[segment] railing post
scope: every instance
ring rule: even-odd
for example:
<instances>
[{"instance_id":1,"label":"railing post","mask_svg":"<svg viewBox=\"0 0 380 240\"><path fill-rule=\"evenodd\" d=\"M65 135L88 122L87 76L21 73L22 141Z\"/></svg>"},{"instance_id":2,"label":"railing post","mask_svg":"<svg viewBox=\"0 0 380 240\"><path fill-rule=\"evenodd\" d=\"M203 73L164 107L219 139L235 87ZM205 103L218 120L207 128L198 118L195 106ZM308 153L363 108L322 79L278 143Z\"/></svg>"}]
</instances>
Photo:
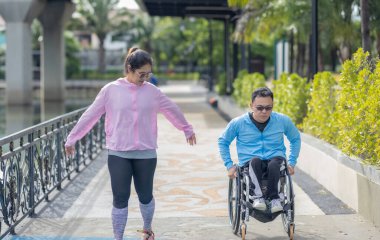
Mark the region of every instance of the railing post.
<instances>
[{"instance_id":1,"label":"railing post","mask_svg":"<svg viewBox=\"0 0 380 240\"><path fill-rule=\"evenodd\" d=\"M105 121L103 117L100 121L99 127L100 135L100 143L101 141L100 148L103 149L104 149L105 145L104 147L105 137L105 133L104 129Z\"/></svg>"},{"instance_id":2,"label":"railing post","mask_svg":"<svg viewBox=\"0 0 380 240\"><path fill-rule=\"evenodd\" d=\"M78 141L75 145L76 152L75 157L76 155L75 160L76 165L75 167L75 171L78 172L79 172L79 168L80 152L80 141Z\"/></svg>"},{"instance_id":3,"label":"railing post","mask_svg":"<svg viewBox=\"0 0 380 240\"><path fill-rule=\"evenodd\" d=\"M89 145L89 159L92 160L93 160L93 143L94 139L93 134L94 136L93 131L92 129L89 134L89 142L90 140Z\"/></svg>"},{"instance_id":4,"label":"railing post","mask_svg":"<svg viewBox=\"0 0 380 240\"><path fill-rule=\"evenodd\" d=\"M35 180L34 171L34 164L33 151L34 147L33 142L34 138L34 134L33 132L28 134L28 142L30 145L29 149L28 150L28 156L29 178L29 208L31 208L31 211L29 212L29 216L32 217L35 215L35 211L34 206L35 205L34 200L34 178Z\"/></svg>"},{"instance_id":5,"label":"railing post","mask_svg":"<svg viewBox=\"0 0 380 240\"><path fill-rule=\"evenodd\" d=\"M57 171L58 173L57 180L59 184L57 185L57 189L59 190L63 189L61 187L62 176L61 171L62 173L62 167L61 163L62 155L61 140L62 142L61 131L61 122L57 122L57 124L56 126L58 131L57 132L57 137L56 141L57 147L56 145L57 156L55 160L57 161Z\"/></svg>"}]
</instances>

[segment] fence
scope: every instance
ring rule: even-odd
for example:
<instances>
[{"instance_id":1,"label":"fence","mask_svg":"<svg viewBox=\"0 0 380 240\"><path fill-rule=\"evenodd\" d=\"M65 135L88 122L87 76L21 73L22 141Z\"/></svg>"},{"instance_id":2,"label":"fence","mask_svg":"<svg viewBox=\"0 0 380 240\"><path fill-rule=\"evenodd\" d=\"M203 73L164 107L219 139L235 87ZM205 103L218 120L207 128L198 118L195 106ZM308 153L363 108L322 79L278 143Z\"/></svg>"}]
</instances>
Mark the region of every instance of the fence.
<instances>
[{"instance_id":1,"label":"fence","mask_svg":"<svg viewBox=\"0 0 380 240\"><path fill-rule=\"evenodd\" d=\"M56 189L61 189L61 184L65 179L70 180L73 173L79 171L79 166L85 166L98 155L103 148L105 143L104 124L104 117L100 120L84 138L76 144L76 154L73 156L66 156L64 149L64 141L72 128L85 110L85 108L78 110L39 124L6 137L0 139L0 239L10 233L14 233L14 227L27 216L33 216L36 206L49 198L49 193Z\"/></svg>"}]
</instances>

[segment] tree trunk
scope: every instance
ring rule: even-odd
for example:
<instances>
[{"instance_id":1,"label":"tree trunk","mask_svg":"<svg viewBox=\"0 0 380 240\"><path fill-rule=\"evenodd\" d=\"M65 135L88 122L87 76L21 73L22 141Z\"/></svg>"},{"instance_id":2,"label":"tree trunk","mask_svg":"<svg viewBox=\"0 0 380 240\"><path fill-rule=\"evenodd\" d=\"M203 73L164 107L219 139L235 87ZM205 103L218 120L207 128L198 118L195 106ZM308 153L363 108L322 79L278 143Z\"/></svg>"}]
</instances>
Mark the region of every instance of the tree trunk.
<instances>
[{"instance_id":1,"label":"tree trunk","mask_svg":"<svg viewBox=\"0 0 380 240\"><path fill-rule=\"evenodd\" d=\"M98 72L101 73L105 73L106 69L105 54L104 41L104 37L98 37L99 39L98 60Z\"/></svg>"},{"instance_id":2,"label":"tree trunk","mask_svg":"<svg viewBox=\"0 0 380 240\"><path fill-rule=\"evenodd\" d=\"M343 64L345 60L349 59L351 55L351 49L349 44L347 43L341 43L341 45L339 47L338 56L341 64Z\"/></svg>"},{"instance_id":3,"label":"tree trunk","mask_svg":"<svg viewBox=\"0 0 380 240\"><path fill-rule=\"evenodd\" d=\"M297 56L296 61L297 61L296 65L297 69L297 74L301 76L304 76L304 65L305 61L306 45L304 43L298 42L297 45Z\"/></svg>"},{"instance_id":4,"label":"tree trunk","mask_svg":"<svg viewBox=\"0 0 380 240\"><path fill-rule=\"evenodd\" d=\"M380 55L380 29L379 27L376 31L376 38L377 36L376 41L376 47L378 55Z\"/></svg>"},{"instance_id":5,"label":"tree trunk","mask_svg":"<svg viewBox=\"0 0 380 240\"><path fill-rule=\"evenodd\" d=\"M318 41L318 71L324 71L324 66L323 55L322 50L321 43L322 42Z\"/></svg>"},{"instance_id":6,"label":"tree trunk","mask_svg":"<svg viewBox=\"0 0 380 240\"><path fill-rule=\"evenodd\" d=\"M290 37L290 73L293 73L294 71L294 34L293 30L291 30Z\"/></svg>"},{"instance_id":7,"label":"tree trunk","mask_svg":"<svg viewBox=\"0 0 380 240\"><path fill-rule=\"evenodd\" d=\"M336 47L334 47L330 49L331 63L331 71L334 72L336 71L337 57L337 53L338 51Z\"/></svg>"},{"instance_id":8,"label":"tree trunk","mask_svg":"<svg viewBox=\"0 0 380 240\"><path fill-rule=\"evenodd\" d=\"M361 14L361 23L362 43L362 47L365 52L370 52L370 38L369 19L369 9L368 0L360 0Z\"/></svg>"}]
</instances>

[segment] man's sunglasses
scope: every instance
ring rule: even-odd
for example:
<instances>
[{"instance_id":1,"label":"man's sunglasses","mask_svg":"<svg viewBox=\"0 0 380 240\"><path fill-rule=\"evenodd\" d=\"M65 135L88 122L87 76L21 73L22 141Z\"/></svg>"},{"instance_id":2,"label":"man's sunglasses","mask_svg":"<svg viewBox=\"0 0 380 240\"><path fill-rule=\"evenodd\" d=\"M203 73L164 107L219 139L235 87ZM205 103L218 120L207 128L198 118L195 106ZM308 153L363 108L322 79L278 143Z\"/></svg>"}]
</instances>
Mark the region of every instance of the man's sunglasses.
<instances>
[{"instance_id":1,"label":"man's sunglasses","mask_svg":"<svg viewBox=\"0 0 380 240\"><path fill-rule=\"evenodd\" d=\"M273 108L273 106L256 106L255 109L261 112L265 109L267 111L271 111Z\"/></svg>"}]
</instances>

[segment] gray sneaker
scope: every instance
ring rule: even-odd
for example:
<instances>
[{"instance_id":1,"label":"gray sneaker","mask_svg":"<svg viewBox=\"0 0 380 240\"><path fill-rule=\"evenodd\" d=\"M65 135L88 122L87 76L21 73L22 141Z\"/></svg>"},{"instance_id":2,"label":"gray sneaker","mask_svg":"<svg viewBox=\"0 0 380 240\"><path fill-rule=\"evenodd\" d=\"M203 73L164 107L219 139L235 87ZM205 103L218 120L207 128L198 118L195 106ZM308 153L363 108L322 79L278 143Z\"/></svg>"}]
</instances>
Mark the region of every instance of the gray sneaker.
<instances>
[{"instance_id":1,"label":"gray sneaker","mask_svg":"<svg viewBox=\"0 0 380 240\"><path fill-rule=\"evenodd\" d=\"M280 212L278 211L283 211L283 208L281 204L281 199L277 198L279 199L272 199L270 203L271 209L271 213Z\"/></svg>"},{"instance_id":2,"label":"gray sneaker","mask_svg":"<svg viewBox=\"0 0 380 240\"><path fill-rule=\"evenodd\" d=\"M254 209L260 210L262 211L266 210L266 206L265 201L263 198L256 198L258 199L254 199L253 204L254 205L252 205Z\"/></svg>"}]
</instances>

